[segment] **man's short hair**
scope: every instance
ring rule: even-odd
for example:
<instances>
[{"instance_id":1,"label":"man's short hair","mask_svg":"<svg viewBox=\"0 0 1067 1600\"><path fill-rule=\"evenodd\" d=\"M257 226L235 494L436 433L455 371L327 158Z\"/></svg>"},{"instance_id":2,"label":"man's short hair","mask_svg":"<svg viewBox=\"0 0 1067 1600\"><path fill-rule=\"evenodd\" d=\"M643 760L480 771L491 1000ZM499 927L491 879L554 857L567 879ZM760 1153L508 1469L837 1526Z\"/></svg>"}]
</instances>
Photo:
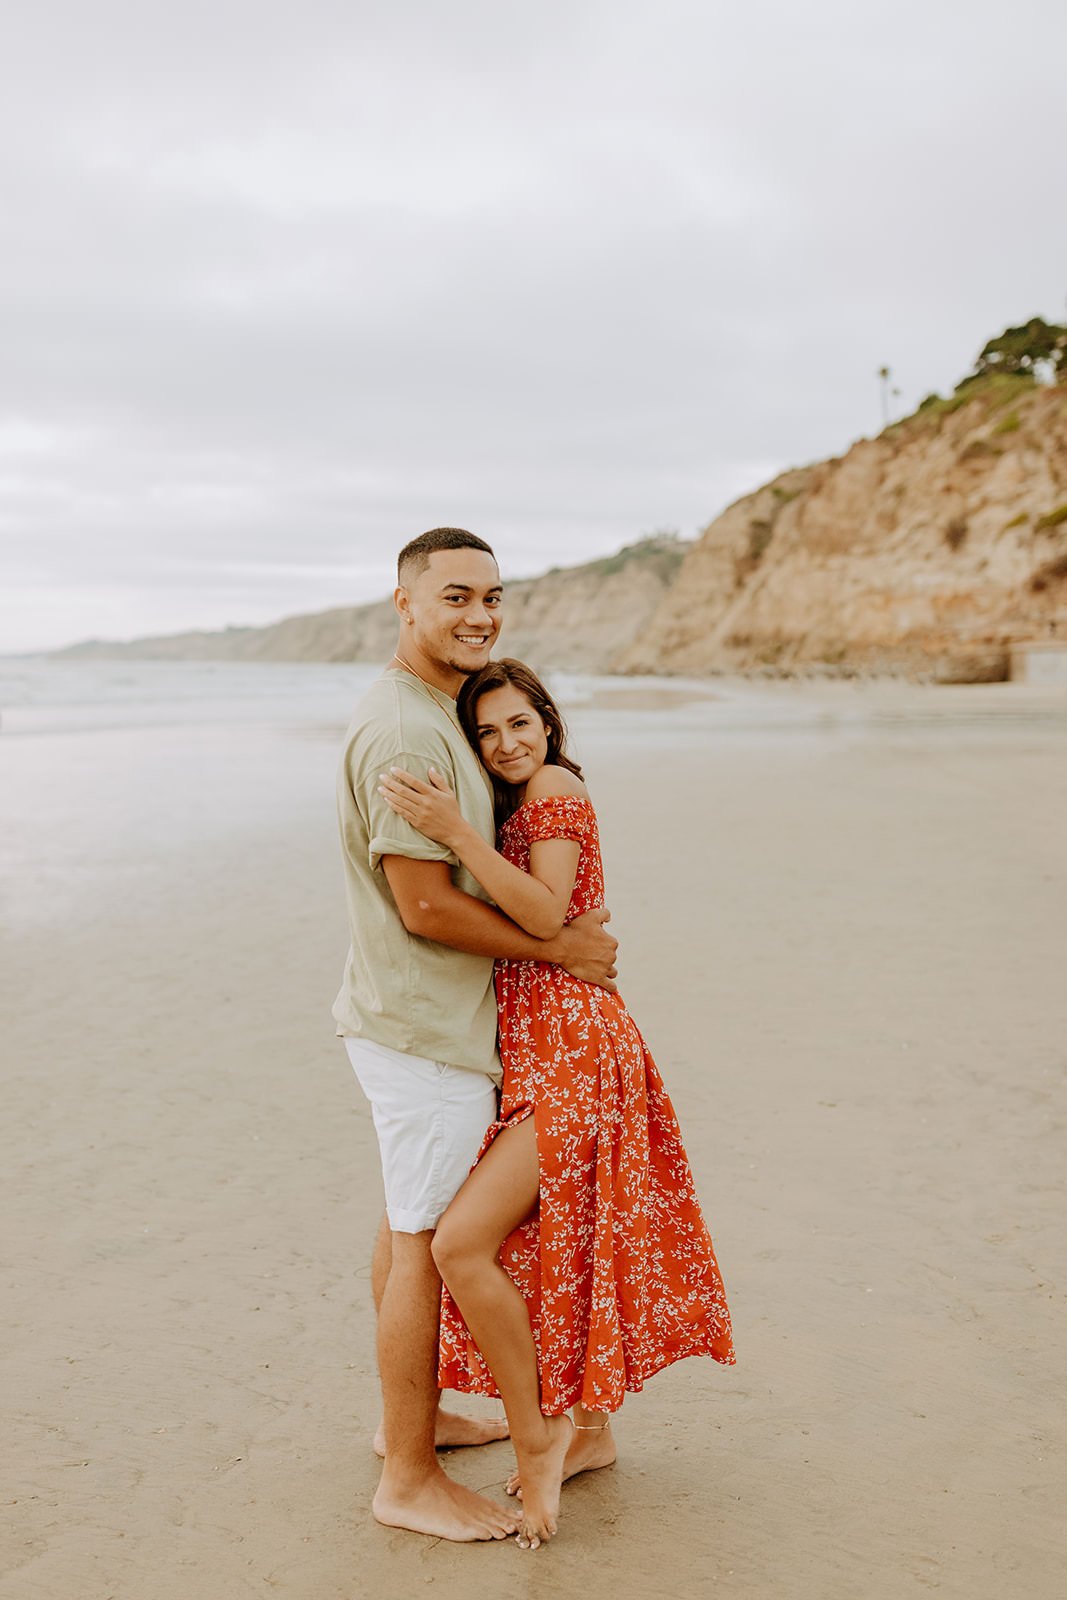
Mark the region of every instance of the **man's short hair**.
<instances>
[{"instance_id":1,"label":"man's short hair","mask_svg":"<svg viewBox=\"0 0 1067 1600\"><path fill-rule=\"evenodd\" d=\"M404 585L417 579L428 565L431 555L439 550L474 549L487 553L495 559L495 553L485 541L465 530L456 528L436 528L417 536L404 546L398 557L398 583Z\"/></svg>"}]
</instances>

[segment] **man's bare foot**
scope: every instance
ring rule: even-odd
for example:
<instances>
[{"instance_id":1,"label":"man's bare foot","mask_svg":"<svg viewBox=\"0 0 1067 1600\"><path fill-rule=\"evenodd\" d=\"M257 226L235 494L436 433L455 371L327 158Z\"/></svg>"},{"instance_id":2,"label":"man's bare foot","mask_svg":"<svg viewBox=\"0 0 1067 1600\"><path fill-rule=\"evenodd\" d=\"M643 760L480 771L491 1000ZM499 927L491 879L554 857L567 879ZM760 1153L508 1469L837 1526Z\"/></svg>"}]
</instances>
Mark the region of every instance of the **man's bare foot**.
<instances>
[{"instance_id":1,"label":"man's bare foot","mask_svg":"<svg viewBox=\"0 0 1067 1600\"><path fill-rule=\"evenodd\" d=\"M564 1462L574 1429L570 1417L565 1416L545 1418L548 1441L545 1450L535 1453L523 1452L521 1470L523 1490L522 1505L522 1524L516 1540L521 1548L536 1549L556 1534L558 1527L558 1509Z\"/></svg>"},{"instance_id":2,"label":"man's bare foot","mask_svg":"<svg viewBox=\"0 0 1067 1600\"><path fill-rule=\"evenodd\" d=\"M564 1461L562 1478L564 1482L578 1474L612 1465L617 1459L617 1446L609 1424L606 1428L575 1430ZM505 1486L507 1494L523 1498L520 1476L517 1470L508 1479Z\"/></svg>"},{"instance_id":3,"label":"man's bare foot","mask_svg":"<svg viewBox=\"0 0 1067 1600\"><path fill-rule=\"evenodd\" d=\"M520 1520L511 1510L454 1482L438 1469L417 1487L396 1488L382 1481L372 1503L373 1514L379 1523L457 1542L504 1539L516 1532Z\"/></svg>"},{"instance_id":4,"label":"man's bare foot","mask_svg":"<svg viewBox=\"0 0 1067 1600\"><path fill-rule=\"evenodd\" d=\"M479 1446L507 1438L509 1429L505 1419L484 1419L468 1417L453 1413L441 1411L437 1415L435 1431L435 1448L444 1449ZM373 1447L376 1454L383 1459L386 1455L384 1425L380 1423L374 1436Z\"/></svg>"}]
</instances>

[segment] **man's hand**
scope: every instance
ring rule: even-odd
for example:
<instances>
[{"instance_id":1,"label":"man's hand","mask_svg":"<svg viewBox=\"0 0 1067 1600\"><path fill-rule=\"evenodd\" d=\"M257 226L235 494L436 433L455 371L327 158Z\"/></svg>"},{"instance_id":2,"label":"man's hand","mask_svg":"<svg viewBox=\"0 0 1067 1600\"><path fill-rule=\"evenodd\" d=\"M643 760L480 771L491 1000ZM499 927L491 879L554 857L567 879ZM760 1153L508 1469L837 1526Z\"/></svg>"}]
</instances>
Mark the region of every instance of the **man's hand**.
<instances>
[{"instance_id":1,"label":"man's hand","mask_svg":"<svg viewBox=\"0 0 1067 1600\"><path fill-rule=\"evenodd\" d=\"M618 942L603 926L610 920L610 912L602 909L584 913L562 928L551 942L552 954L544 957L556 963L577 978L594 984L610 992L617 992L615 964Z\"/></svg>"},{"instance_id":2,"label":"man's hand","mask_svg":"<svg viewBox=\"0 0 1067 1600\"><path fill-rule=\"evenodd\" d=\"M615 993L617 941L604 929L611 914L602 909L581 915L549 939L540 939L522 930L495 908L455 887L447 862L382 855L382 866L404 925L411 934L473 954L518 961L541 961L559 965L576 977Z\"/></svg>"}]
</instances>

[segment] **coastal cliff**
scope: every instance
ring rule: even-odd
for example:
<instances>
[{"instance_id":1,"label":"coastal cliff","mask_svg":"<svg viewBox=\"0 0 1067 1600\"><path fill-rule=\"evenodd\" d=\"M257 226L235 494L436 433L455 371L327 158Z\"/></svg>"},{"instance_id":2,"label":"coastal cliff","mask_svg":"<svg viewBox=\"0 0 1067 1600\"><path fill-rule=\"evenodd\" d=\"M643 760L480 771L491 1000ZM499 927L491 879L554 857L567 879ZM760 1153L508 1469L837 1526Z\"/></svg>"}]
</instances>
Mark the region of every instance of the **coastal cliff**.
<instances>
[{"instance_id":1,"label":"coastal cliff","mask_svg":"<svg viewBox=\"0 0 1067 1600\"><path fill-rule=\"evenodd\" d=\"M996 376L931 402L875 439L858 441L843 457L786 473L716 518L689 552L650 629L613 660L615 671L693 673L810 669L905 673L959 681L1004 677L1012 641L1067 635L1067 389Z\"/></svg>"},{"instance_id":2,"label":"coastal cliff","mask_svg":"<svg viewBox=\"0 0 1067 1600\"><path fill-rule=\"evenodd\" d=\"M598 673L891 673L960 681L1005 677L1010 645L1020 639L1067 638L1067 386L1037 384L1030 378L997 374L964 383L948 400L932 396L914 415L853 446L844 456L789 471L730 506L692 543L657 536L603 559L508 584L505 650L538 666ZM285 619L268 627L185 634L116 645L92 641L63 655L290 661L384 661L395 645L395 616L390 601Z\"/></svg>"}]
</instances>

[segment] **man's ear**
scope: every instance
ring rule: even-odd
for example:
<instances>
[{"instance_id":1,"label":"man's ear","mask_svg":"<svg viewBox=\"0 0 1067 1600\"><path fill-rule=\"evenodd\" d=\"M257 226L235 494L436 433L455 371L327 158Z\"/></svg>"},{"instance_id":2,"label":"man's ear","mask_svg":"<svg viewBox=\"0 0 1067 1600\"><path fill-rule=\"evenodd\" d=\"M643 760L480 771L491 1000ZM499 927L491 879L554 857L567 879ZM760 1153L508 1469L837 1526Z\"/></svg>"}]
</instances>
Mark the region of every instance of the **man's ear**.
<instances>
[{"instance_id":1,"label":"man's ear","mask_svg":"<svg viewBox=\"0 0 1067 1600\"><path fill-rule=\"evenodd\" d=\"M408 591L404 586L398 586L394 591L393 599L394 607L402 621L411 621L410 606L410 599Z\"/></svg>"}]
</instances>

